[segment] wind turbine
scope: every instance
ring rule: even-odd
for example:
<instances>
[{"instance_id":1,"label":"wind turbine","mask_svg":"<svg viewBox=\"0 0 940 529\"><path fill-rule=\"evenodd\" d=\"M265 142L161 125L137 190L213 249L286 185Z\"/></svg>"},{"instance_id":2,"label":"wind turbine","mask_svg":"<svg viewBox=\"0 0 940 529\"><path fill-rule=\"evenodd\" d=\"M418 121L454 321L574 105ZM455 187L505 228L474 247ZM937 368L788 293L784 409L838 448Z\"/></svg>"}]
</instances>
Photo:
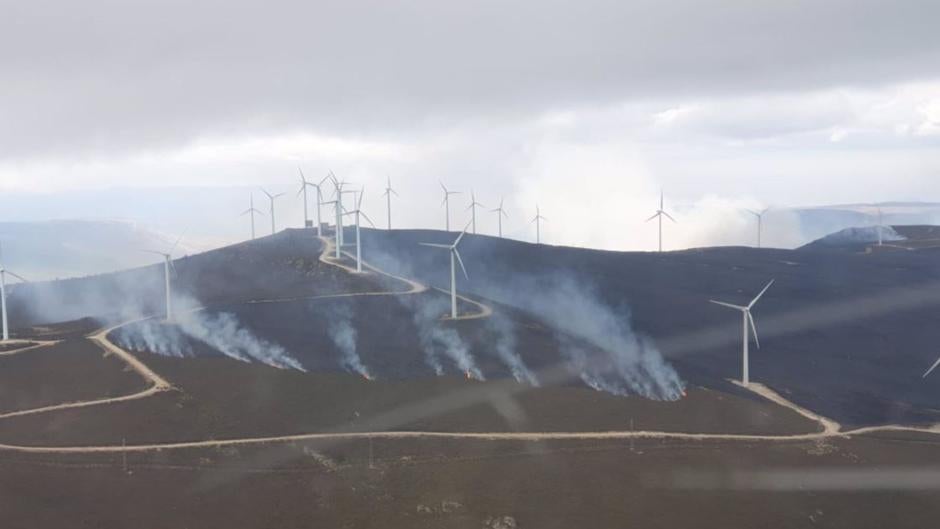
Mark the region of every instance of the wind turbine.
<instances>
[{"instance_id":1,"label":"wind turbine","mask_svg":"<svg viewBox=\"0 0 940 529\"><path fill-rule=\"evenodd\" d=\"M361 247L360 226L360 216L364 217L374 228L375 226L371 220L361 209L361 202L364 195L364 187L359 191L359 195L355 210L346 212L345 215L355 215L356 247L356 271L362 273Z\"/></svg>"},{"instance_id":2,"label":"wind turbine","mask_svg":"<svg viewBox=\"0 0 940 529\"><path fill-rule=\"evenodd\" d=\"M387 200L387 229L390 230L392 225L391 218L391 195L399 196L397 192L391 187L390 178L391 177L387 177L387 186L383 194Z\"/></svg>"},{"instance_id":3,"label":"wind turbine","mask_svg":"<svg viewBox=\"0 0 940 529\"><path fill-rule=\"evenodd\" d=\"M476 234L475 210L477 206L484 207L481 203L477 202L474 193L471 189L471 202L467 209L471 210L471 215L472 233Z\"/></svg>"},{"instance_id":4,"label":"wind turbine","mask_svg":"<svg viewBox=\"0 0 940 529\"><path fill-rule=\"evenodd\" d=\"M719 301L709 300L712 303L741 311L743 324L743 341L742 364L742 384L746 387L749 383L749 369L748 348L749 342L748 327L752 331L758 350L760 346L755 323L751 311L753 307L776 280L771 280L747 306L741 306Z\"/></svg>"},{"instance_id":5,"label":"wind turbine","mask_svg":"<svg viewBox=\"0 0 940 529\"><path fill-rule=\"evenodd\" d=\"M464 229L456 239L453 244L449 245L432 243L419 243L420 245L444 249L448 250L450 254L451 300L451 315L452 319L457 319L457 313L456 276L456 265L458 263L466 278L469 279L468 275L457 248L461 240L470 226L469 222Z\"/></svg>"},{"instance_id":6,"label":"wind turbine","mask_svg":"<svg viewBox=\"0 0 940 529\"><path fill-rule=\"evenodd\" d=\"M536 226L537 234L537 244L540 244L540 220L547 220L545 217L540 215L539 205L537 205L536 209L537 211L536 216L529 222L535 222Z\"/></svg>"},{"instance_id":7,"label":"wind turbine","mask_svg":"<svg viewBox=\"0 0 940 529\"><path fill-rule=\"evenodd\" d=\"M274 203L275 199L285 194L283 193L279 193L273 195L263 188L260 189L269 197L270 203L269 207L271 219L271 223L272 235L276 233L275 218L275 214Z\"/></svg>"},{"instance_id":8,"label":"wind turbine","mask_svg":"<svg viewBox=\"0 0 940 529\"><path fill-rule=\"evenodd\" d=\"M336 233L337 259L339 256L339 250L344 243L344 233L342 221L342 211L345 209L342 200L343 193L349 193L348 191L344 191L343 188L348 183L344 181L340 181L336 178L334 173L330 170L329 178L333 181L334 187L335 201L327 202L328 203L334 203L334 207L336 215Z\"/></svg>"},{"instance_id":9,"label":"wind turbine","mask_svg":"<svg viewBox=\"0 0 940 529\"><path fill-rule=\"evenodd\" d=\"M254 218L256 214L263 214L262 212L253 207L253 193L250 193L249 208L240 214L241 216L248 215L250 216L251 232L251 239L254 240L255 238L255 218Z\"/></svg>"},{"instance_id":10,"label":"wind turbine","mask_svg":"<svg viewBox=\"0 0 940 529\"><path fill-rule=\"evenodd\" d=\"M316 189L317 197L317 210L316 214L317 222L317 235L322 237L321 216L321 209L322 195L321 186L329 177L324 177L319 183L315 184L306 180L301 168L297 167L300 174L301 184L297 195L303 194L304 212L304 227L306 228L309 221L308 214L307 188L312 187Z\"/></svg>"},{"instance_id":11,"label":"wind turbine","mask_svg":"<svg viewBox=\"0 0 940 529\"><path fill-rule=\"evenodd\" d=\"M164 260L165 290L166 300L166 316L165 320L169 323L173 319L171 295L171 284L170 273L172 268L174 275L178 275L172 259L172 252L178 245L183 236L181 234L167 252L162 252L145 249L141 251L162 256Z\"/></svg>"},{"instance_id":12,"label":"wind turbine","mask_svg":"<svg viewBox=\"0 0 940 529\"><path fill-rule=\"evenodd\" d=\"M674 222L676 222L674 218L669 215L664 209L664 198L662 190L661 195L660 204L659 208L654 215L647 219L646 222L658 218L659 232L659 242L658 251L662 253L662 220L663 216L667 217Z\"/></svg>"},{"instance_id":13,"label":"wind turbine","mask_svg":"<svg viewBox=\"0 0 940 529\"><path fill-rule=\"evenodd\" d=\"M752 210L746 210L757 218L757 249L762 247L761 241L762 231L762 216L771 208L765 208L759 212Z\"/></svg>"},{"instance_id":14,"label":"wind turbine","mask_svg":"<svg viewBox=\"0 0 940 529\"><path fill-rule=\"evenodd\" d=\"M8 314L7 315L6 293L6 275L8 274L23 282L28 282L24 278L6 269L0 263L0 308L2 308L2 341L9 341Z\"/></svg>"},{"instance_id":15,"label":"wind turbine","mask_svg":"<svg viewBox=\"0 0 940 529\"><path fill-rule=\"evenodd\" d=\"M444 198L441 205L445 206L446 224L446 231L450 231L449 201L449 196L455 194L460 194L460 192L453 191L449 191L443 183L439 182L444 193Z\"/></svg>"},{"instance_id":16,"label":"wind turbine","mask_svg":"<svg viewBox=\"0 0 940 529\"><path fill-rule=\"evenodd\" d=\"M508 217L503 208L504 199L501 198L500 203L498 208L491 210L491 212L497 212L498 220L498 233L500 238L502 238L502 219L505 215L508 219Z\"/></svg>"},{"instance_id":17,"label":"wind turbine","mask_svg":"<svg viewBox=\"0 0 940 529\"><path fill-rule=\"evenodd\" d=\"M321 202L321 205L325 205L332 204L334 208L335 218L334 222L337 228L334 235L335 245L335 258L338 259L341 257L341 244L340 226L342 221L341 218L342 217L341 210L342 205L339 201L339 196L338 194L334 200L330 201Z\"/></svg>"}]
</instances>

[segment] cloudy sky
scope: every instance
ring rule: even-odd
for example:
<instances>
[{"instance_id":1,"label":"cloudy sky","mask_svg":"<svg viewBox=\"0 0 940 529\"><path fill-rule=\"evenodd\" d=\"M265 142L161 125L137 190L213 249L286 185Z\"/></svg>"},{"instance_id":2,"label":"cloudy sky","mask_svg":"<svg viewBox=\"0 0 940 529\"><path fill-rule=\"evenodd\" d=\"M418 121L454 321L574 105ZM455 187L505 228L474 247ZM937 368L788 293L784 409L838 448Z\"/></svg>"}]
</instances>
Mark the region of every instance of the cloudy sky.
<instances>
[{"instance_id":1,"label":"cloudy sky","mask_svg":"<svg viewBox=\"0 0 940 529\"><path fill-rule=\"evenodd\" d=\"M0 5L0 204L4 219L119 217L174 231L189 226L194 236L223 241L247 235L245 220L237 216L256 186L291 192L278 203L279 225L299 225L303 214L295 194L298 164L312 179L332 170L341 178L366 186L364 208L382 226L386 210L379 194L389 177L397 191L394 220L399 226L443 227L438 179L492 208L505 196L508 234L530 239L536 202L547 219L542 231L551 242L614 248L652 248L656 229L643 221L655 210L661 188L680 223L670 228L667 248L728 241L746 221L738 218L742 208L895 200L940 200L940 3L935 1L799 0L671 1L648 0L516 1L227 1L33 0ZM468 196L460 195L453 212L455 225L466 221ZM479 217L481 231L492 231L496 216L488 212Z\"/></svg>"}]
</instances>

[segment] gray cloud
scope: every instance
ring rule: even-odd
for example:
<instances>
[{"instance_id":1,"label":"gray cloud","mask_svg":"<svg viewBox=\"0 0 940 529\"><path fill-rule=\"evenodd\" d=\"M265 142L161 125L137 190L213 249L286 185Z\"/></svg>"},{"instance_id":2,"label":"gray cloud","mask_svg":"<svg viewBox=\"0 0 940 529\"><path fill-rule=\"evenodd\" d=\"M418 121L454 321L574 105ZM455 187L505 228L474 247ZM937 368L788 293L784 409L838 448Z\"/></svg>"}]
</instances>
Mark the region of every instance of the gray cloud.
<instances>
[{"instance_id":1,"label":"gray cloud","mask_svg":"<svg viewBox=\"0 0 940 529\"><path fill-rule=\"evenodd\" d=\"M4 5L0 26L0 156L9 157L102 153L181 146L197 137L309 130L366 137L439 129L442 123L465 119L512 120L560 108L610 104L631 99L674 98L812 90L836 86L873 85L923 79L940 63L939 4L930 0L893 2L858 0L771 2L630 1L450 2L433 1L251 2L116 1L58 2L39 0Z\"/></svg>"}]
</instances>

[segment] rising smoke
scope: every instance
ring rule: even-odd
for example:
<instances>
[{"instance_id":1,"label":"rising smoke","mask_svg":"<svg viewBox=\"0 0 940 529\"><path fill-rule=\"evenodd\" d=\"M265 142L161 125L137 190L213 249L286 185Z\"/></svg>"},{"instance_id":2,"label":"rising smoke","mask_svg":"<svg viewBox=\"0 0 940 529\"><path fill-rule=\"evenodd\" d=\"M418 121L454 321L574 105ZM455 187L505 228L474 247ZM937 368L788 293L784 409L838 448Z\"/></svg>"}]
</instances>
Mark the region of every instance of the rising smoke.
<instances>
[{"instance_id":1,"label":"rising smoke","mask_svg":"<svg viewBox=\"0 0 940 529\"><path fill-rule=\"evenodd\" d=\"M352 322L352 308L348 302L342 302L331 310L326 316L328 320L327 333L342 355L341 362L342 367L371 380L373 377L362 362L357 350L357 332Z\"/></svg>"},{"instance_id":2,"label":"rising smoke","mask_svg":"<svg viewBox=\"0 0 940 529\"><path fill-rule=\"evenodd\" d=\"M128 349L151 352L176 357L193 356L195 349L194 344L201 343L231 358L245 362L258 362L277 368L305 371L302 365L281 346L259 337L240 324L236 316L228 312L213 312L197 309L189 309L176 312L172 325L151 318L119 328L115 335L117 344ZM185 296L174 296L174 307L193 307L197 302Z\"/></svg>"},{"instance_id":3,"label":"rising smoke","mask_svg":"<svg viewBox=\"0 0 940 529\"><path fill-rule=\"evenodd\" d=\"M406 296L398 298L413 311L413 318L418 334L420 344L427 363L439 377L445 372L440 359L442 355L452 361L460 372L478 380L485 380L483 373L478 369L468 346L454 328L446 327L440 319L442 315L448 313L449 308L448 302L440 298L428 299L418 296Z\"/></svg>"}]
</instances>

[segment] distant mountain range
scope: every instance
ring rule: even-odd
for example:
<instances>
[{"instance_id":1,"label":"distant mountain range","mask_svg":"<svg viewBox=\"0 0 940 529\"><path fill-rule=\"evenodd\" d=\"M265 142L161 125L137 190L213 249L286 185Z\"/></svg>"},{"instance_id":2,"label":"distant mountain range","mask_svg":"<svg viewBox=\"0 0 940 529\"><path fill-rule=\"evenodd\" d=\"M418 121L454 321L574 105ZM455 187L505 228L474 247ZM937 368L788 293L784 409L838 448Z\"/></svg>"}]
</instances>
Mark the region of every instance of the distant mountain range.
<instances>
[{"instance_id":1,"label":"distant mountain range","mask_svg":"<svg viewBox=\"0 0 940 529\"><path fill-rule=\"evenodd\" d=\"M93 220L54 220L33 222L0 222L0 262L6 268L30 280L40 280L81 276L120 270L157 262L160 257L141 250L167 251L176 239L125 221ZM193 250L183 241L174 254L181 256Z\"/></svg>"}]
</instances>

